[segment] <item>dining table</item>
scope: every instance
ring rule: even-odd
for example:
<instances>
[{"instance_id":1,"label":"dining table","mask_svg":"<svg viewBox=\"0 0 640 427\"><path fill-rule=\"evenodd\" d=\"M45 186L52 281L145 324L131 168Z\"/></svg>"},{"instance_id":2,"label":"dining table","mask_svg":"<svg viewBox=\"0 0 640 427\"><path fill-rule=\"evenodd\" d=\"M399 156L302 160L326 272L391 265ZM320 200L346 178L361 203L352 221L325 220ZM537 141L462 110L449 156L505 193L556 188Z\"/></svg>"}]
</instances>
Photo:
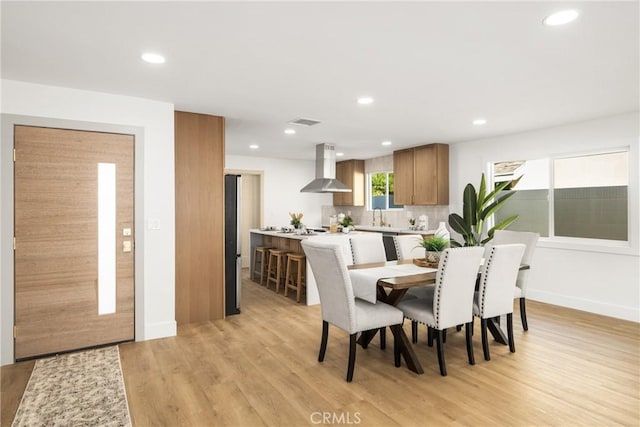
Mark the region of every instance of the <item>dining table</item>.
<instances>
[{"instance_id":1,"label":"dining table","mask_svg":"<svg viewBox=\"0 0 640 427\"><path fill-rule=\"evenodd\" d=\"M358 264L348 266L349 274L352 284L354 296L372 303L382 302L395 306L399 303L410 288L435 284L437 269L415 265L412 259L404 260ZM389 326L394 336L394 342L399 348L401 356L410 370L418 374L425 373L415 353L413 346L401 325ZM487 320L488 328L495 341L504 345L508 345L508 340L500 325L500 316ZM365 349L379 330L370 330L362 333L357 341ZM520 270L530 269L528 265L521 264ZM400 359L396 358L395 365L400 367Z\"/></svg>"}]
</instances>

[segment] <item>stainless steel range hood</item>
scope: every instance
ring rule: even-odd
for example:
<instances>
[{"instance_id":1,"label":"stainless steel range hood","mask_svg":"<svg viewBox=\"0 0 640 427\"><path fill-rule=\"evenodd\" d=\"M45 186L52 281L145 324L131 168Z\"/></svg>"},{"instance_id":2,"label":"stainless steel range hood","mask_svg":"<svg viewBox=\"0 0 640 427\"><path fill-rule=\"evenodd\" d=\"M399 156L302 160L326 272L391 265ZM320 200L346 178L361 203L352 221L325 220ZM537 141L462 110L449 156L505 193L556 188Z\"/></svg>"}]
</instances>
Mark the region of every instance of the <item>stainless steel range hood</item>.
<instances>
[{"instance_id":1,"label":"stainless steel range hood","mask_svg":"<svg viewBox=\"0 0 640 427\"><path fill-rule=\"evenodd\" d=\"M347 192L353 191L343 183L336 179L336 163L335 146L331 144L318 144L316 147L316 178L300 190L301 192L324 193Z\"/></svg>"}]
</instances>

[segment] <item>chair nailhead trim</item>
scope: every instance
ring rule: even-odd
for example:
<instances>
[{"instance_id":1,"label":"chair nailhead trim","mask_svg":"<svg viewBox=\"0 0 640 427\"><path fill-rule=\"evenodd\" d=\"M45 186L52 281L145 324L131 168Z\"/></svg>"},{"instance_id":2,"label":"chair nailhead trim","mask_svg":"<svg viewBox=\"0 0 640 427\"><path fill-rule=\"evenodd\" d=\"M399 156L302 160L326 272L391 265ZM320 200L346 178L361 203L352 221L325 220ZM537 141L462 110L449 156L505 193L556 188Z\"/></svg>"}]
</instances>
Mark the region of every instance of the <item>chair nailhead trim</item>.
<instances>
[{"instance_id":1,"label":"chair nailhead trim","mask_svg":"<svg viewBox=\"0 0 640 427\"><path fill-rule=\"evenodd\" d=\"M484 317L484 311L486 292L486 288L487 278L495 251L495 247L493 247L487 260L485 260L486 263L485 268L482 286L482 291L480 309L480 314L481 318Z\"/></svg>"},{"instance_id":2,"label":"chair nailhead trim","mask_svg":"<svg viewBox=\"0 0 640 427\"><path fill-rule=\"evenodd\" d=\"M436 305L436 309L434 314L435 320L436 329L439 324L439 312L441 292L442 285L445 269L446 271L446 265L448 260L449 250L444 251L444 258L441 258L441 264L442 268L439 268L437 272L437 276L435 292Z\"/></svg>"}]
</instances>

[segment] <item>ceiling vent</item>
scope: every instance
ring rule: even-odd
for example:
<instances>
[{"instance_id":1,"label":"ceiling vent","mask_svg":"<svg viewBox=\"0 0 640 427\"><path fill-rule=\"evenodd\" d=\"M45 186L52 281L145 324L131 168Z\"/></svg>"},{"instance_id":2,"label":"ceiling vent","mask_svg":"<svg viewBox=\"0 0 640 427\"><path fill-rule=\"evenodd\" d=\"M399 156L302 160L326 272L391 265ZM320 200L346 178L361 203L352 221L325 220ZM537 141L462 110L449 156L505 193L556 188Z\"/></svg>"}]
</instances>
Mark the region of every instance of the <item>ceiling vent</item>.
<instances>
[{"instance_id":1,"label":"ceiling vent","mask_svg":"<svg viewBox=\"0 0 640 427\"><path fill-rule=\"evenodd\" d=\"M296 118L298 119L291 120L289 123L305 126L312 126L320 123L320 121L306 118Z\"/></svg>"}]
</instances>

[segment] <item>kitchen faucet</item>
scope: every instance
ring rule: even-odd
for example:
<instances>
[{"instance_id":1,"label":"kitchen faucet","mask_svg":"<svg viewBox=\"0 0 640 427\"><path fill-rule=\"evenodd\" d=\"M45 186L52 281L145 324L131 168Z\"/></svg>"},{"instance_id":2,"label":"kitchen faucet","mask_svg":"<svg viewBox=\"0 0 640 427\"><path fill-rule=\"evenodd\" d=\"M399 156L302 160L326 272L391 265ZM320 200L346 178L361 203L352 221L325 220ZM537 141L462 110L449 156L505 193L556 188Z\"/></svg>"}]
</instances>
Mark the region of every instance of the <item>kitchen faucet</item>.
<instances>
[{"instance_id":1,"label":"kitchen faucet","mask_svg":"<svg viewBox=\"0 0 640 427\"><path fill-rule=\"evenodd\" d=\"M376 219L376 210L379 210L380 212L379 226L383 226L385 225L383 215L382 209L380 208L374 208L373 211L373 218L372 225L375 226L376 224L375 217Z\"/></svg>"}]
</instances>

